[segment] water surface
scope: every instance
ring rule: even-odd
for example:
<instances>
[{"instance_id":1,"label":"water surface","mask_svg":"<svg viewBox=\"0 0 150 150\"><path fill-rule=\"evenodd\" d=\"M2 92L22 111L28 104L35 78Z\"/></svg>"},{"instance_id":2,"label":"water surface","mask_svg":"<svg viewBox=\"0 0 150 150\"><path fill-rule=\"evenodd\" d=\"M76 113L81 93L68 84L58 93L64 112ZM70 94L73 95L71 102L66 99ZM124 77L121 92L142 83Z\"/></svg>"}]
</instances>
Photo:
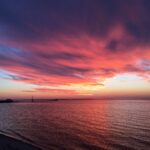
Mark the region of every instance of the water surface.
<instances>
[{"instance_id":1,"label":"water surface","mask_svg":"<svg viewBox=\"0 0 150 150\"><path fill-rule=\"evenodd\" d=\"M11 136L26 142L31 143L45 150L59 150L57 149L66 150L132 150L150 150L150 101L138 100L139 101L134 100L130 101L126 100L122 101L118 100L113 100L109 101L105 100L75 100L73 101L60 101L48 103L20 103L4 104L0 104L0 132L7 135Z\"/></svg>"}]
</instances>

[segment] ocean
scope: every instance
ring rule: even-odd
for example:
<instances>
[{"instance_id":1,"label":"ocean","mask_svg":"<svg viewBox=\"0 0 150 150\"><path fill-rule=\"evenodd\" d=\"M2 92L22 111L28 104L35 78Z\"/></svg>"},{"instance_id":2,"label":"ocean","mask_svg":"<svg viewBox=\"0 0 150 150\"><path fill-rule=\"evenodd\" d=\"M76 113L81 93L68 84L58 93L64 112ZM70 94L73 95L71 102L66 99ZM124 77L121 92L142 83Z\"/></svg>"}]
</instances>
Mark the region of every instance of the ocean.
<instances>
[{"instance_id":1,"label":"ocean","mask_svg":"<svg viewBox=\"0 0 150 150\"><path fill-rule=\"evenodd\" d=\"M18 103L0 104L0 133L7 135L28 143L32 144L41 148L44 150L150 150L150 101L146 100L61 100L47 103Z\"/></svg>"}]
</instances>

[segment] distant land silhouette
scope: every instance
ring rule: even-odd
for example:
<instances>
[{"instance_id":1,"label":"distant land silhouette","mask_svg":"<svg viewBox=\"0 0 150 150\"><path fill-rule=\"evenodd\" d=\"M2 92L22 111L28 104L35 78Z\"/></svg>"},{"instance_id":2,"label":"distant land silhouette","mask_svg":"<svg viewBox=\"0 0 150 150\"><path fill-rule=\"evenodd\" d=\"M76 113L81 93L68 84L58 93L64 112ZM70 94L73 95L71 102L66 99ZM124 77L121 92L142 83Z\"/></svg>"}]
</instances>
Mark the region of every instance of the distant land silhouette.
<instances>
[{"instance_id":1,"label":"distant land silhouette","mask_svg":"<svg viewBox=\"0 0 150 150\"><path fill-rule=\"evenodd\" d=\"M30 101L30 99L19 99L21 100L15 99L16 100L12 99L8 98L9 99L1 100L0 99L0 103L16 103L20 102L18 103L23 102L29 102L33 103L44 102L48 102L46 103L51 102L56 102L62 99L33 99L33 97Z\"/></svg>"},{"instance_id":2,"label":"distant land silhouette","mask_svg":"<svg viewBox=\"0 0 150 150\"><path fill-rule=\"evenodd\" d=\"M7 99L3 100L0 100L0 103L11 103L15 102L11 99Z\"/></svg>"}]
</instances>

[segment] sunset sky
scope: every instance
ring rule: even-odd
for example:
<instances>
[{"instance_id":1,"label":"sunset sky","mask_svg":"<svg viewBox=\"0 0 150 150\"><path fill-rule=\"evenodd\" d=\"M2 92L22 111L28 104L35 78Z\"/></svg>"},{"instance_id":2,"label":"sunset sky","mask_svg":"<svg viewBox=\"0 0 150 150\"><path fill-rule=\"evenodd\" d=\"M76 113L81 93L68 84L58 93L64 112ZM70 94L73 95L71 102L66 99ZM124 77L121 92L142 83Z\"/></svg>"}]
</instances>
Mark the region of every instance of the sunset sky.
<instances>
[{"instance_id":1,"label":"sunset sky","mask_svg":"<svg viewBox=\"0 0 150 150\"><path fill-rule=\"evenodd\" d=\"M140 98L150 98L150 0L0 0L0 99L7 98L31 98L32 95L36 98L107 98L118 97L127 98L131 97Z\"/></svg>"}]
</instances>

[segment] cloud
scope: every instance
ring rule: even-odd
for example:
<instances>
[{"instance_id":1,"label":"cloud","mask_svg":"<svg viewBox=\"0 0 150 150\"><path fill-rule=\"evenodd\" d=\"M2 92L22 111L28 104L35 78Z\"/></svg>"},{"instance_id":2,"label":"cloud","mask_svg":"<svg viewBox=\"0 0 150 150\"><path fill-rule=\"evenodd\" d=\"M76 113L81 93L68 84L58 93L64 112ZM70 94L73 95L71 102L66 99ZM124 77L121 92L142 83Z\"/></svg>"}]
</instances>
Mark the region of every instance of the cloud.
<instances>
[{"instance_id":1,"label":"cloud","mask_svg":"<svg viewBox=\"0 0 150 150\"><path fill-rule=\"evenodd\" d=\"M0 14L1 24L0 22L1 29L1 33L2 37L10 38L14 40L24 41L38 41L45 40L48 38L53 38L57 37L58 33L72 34L72 36L77 35L82 32L89 34L91 36L102 38L106 37L115 25L119 24L124 27L128 34L134 38L139 42L148 42L150 39L150 33L149 28L150 24L149 17L150 9L150 4L149 0L128 0L124 2L119 0L112 0L108 1L102 0L98 1L96 0L90 1L92 0L75 0L71 1L67 0L63 1L63 2L59 0L55 1L47 1L35 0L27 1L25 0L12 2L9 0L1 0L0 4L1 8L0 10Z\"/></svg>"},{"instance_id":2,"label":"cloud","mask_svg":"<svg viewBox=\"0 0 150 150\"><path fill-rule=\"evenodd\" d=\"M32 90L23 90L23 92L28 92L26 93L30 92L28 93L32 92L30 93L41 92L45 92L43 93L47 92L46 93L54 94L58 94L59 93L61 95L67 95L65 94L71 95L69 94L74 95L80 94L78 92L74 90L68 90L70 89L65 90L67 89L52 88L36 88Z\"/></svg>"},{"instance_id":3,"label":"cloud","mask_svg":"<svg viewBox=\"0 0 150 150\"><path fill-rule=\"evenodd\" d=\"M150 24L149 16L150 12L150 4L149 0L126 0L128 1L112 0L107 1L105 0L75 0L71 1L67 0L63 1L59 0L53 1L29 0L31 1L23 0L21 1L17 0L13 1L9 0L1 0L0 5L0 69L2 69L16 74L18 76L10 76L10 79L40 85L55 85L59 84L63 85L76 84L96 84L106 79L114 76L120 73L129 72L135 73L148 78L149 71L150 49L150 32L149 28ZM140 65L136 63L140 61Z\"/></svg>"}]
</instances>

